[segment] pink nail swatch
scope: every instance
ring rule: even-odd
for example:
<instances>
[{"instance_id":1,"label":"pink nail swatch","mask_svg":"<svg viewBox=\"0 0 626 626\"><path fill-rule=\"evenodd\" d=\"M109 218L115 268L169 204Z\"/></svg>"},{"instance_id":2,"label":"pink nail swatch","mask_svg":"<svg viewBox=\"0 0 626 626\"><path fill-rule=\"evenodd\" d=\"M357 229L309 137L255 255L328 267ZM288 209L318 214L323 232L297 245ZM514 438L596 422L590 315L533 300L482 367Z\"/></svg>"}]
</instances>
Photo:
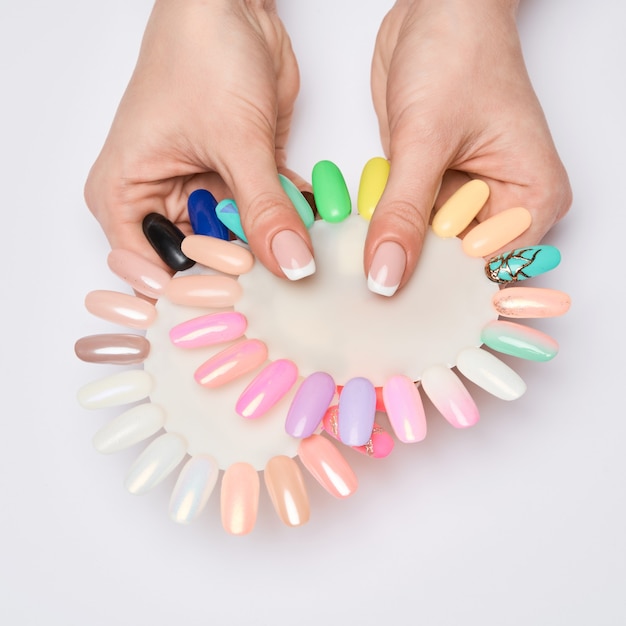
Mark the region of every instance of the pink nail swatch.
<instances>
[{"instance_id":1,"label":"pink nail swatch","mask_svg":"<svg viewBox=\"0 0 626 626\"><path fill-rule=\"evenodd\" d=\"M169 335L173 344L182 348L196 348L218 344L240 338L245 333L247 326L247 320L240 312L221 312L206 315L191 319L171 328Z\"/></svg>"},{"instance_id":2,"label":"pink nail swatch","mask_svg":"<svg viewBox=\"0 0 626 626\"><path fill-rule=\"evenodd\" d=\"M385 382L382 390L384 403L390 423L398 439L405 443L409 443L421 441L426 437L427 427L424 409L420 394L414 382L406 376L398 375L392 377Z\"/></svg>"}]
</instances>

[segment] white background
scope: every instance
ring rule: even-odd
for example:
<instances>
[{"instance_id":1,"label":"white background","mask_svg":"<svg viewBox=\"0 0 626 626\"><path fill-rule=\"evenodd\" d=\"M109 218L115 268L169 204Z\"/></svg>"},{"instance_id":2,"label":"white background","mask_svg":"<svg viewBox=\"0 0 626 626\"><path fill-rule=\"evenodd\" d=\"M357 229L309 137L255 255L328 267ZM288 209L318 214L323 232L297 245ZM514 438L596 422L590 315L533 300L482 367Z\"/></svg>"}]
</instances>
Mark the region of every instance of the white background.
<instances>
[{"instance_id":1,"label":"white background","mask_svg":"<svg viewBox=\"0 0 626 626\"><path fill-rule=\"evenodd\" d=\"M387 460L375 461L349 453L360 480L359 492L348 501L335 501L308 479L312 510L311 523L296 530L281 525L264 493L254 534L236 539L222 532L215 496L199 521L185 528L170 521L166 511L172 480L142 498L129 495L122 486L123 477L139 449L102 457L91 446L92 436L114 413L84 411L74 400L77 388L108 370L77 361L72 350L75 339L106 328L83 310L83 297L94 288L121 288L106 266L107 242L81 199L84 178L102 143L134 64L150 5L149 1L27 1L3 3L0 19L0 134L2 301L0 448L0 623L8 625L253 624L413 624L457 626L617 625L626 623L626 475L624 389L624 228L626 221L623 193L626 98L624 26L626 6L618 0L522 2L520 26L528 67L573 184L575 199L571 214L545 238L562 249L563 263L540 283L570 292L574 304L568 316L535 324L558 339L562 351L551 363L515 363L530 388L523 398L509 405L472 389L481 410L481 423L467 431L455 431L441 419L431 419L428 439L417 446L399 446ZM390 3L336 0L284 1L279 5L299 58L303 81L291 144L291 166L307 177L314 162L326 157L340 164L354 196L363 162L381 152L368 87L370 57L377 26Z\"/></svg>"}]
</instances>

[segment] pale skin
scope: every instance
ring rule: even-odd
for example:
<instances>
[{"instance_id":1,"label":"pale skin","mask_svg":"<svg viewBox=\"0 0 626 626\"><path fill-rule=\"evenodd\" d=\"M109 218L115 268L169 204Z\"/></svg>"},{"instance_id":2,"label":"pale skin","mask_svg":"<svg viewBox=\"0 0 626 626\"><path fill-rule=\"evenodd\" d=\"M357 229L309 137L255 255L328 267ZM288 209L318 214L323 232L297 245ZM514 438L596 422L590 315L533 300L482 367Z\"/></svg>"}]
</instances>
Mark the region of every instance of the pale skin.
<instances>
[{"instance_id":1,"label":"pale skin","mask_svg":"<svg viewBox=\"0 0 626 626\"><path fill-rule=\"evenodd\" d=\"M145 33L138 62L102 150L91 171L85 187L85 198L113 247L129 248L157 261L141 230L141 218L151 211L161 212L189 233L185 199L195 188L209 188L217 198L235 197L250 246L259 261L279 277L284 275L271 247L274 237L283 229L296 233L305 255L314 253L309 235L278 182L277 171L286 174L303 190L311 187L287 168L286 144L299 83L298 67L288 36L272 2L244 0L157 0ZM460 184L472 178L483 178L491 188L490 200L478 216L479 221L511 206L525 206L533 215L532 227L510 246L536 244L567 211L571 203L571 188L525 68L515 22L515 0L398 0L384 19L375 44L371 77L373 102L378 117L383 148L391 166L388 184L370 224L364 254L365 276L381 243L394 242L400 246L400 289L415 270L430 216Z\"/></svg>"}]
</instances>

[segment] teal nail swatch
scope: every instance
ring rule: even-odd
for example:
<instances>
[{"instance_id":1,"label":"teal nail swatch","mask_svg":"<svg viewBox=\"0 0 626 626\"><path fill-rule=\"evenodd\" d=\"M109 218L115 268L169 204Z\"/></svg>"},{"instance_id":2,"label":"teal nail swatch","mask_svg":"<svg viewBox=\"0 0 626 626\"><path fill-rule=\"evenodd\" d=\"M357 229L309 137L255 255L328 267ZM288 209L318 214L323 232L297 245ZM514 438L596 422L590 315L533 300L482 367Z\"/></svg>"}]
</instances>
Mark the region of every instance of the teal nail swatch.
<instances>
[{"instance_id":1,"label":"teal nail swatch","mask_svg":"<svg viewBox=\"0 0 626 626\"><path fill-rule=\"evenodd\" d=\"M536 329L513 322L497 320L488 323L481 332L481 341L490 348L501 353L528 360L537 361L548 361L555 357L558 352L558 344L552 337Z\"/></svg>"},{"instance_id":2,"label":"teal nail swatch","mask_svg":"<svg viewBox=\"0 0 626 626\"><path fill-rule=\"evenodd\" d=\"M351 201L345 180L340 170L332 161L322 160L315 164L312 171L312 183L315 202L319 215L326 221L334 223L343 221L351 212Z\"/></svg>"},{"instance_id":3,"label":"teal nail swatch","mask_svg":"<svg viewBox=\"0 0 626 626\"><path fill-rule=\"evenodd\" d=\"M292 181L283 175L279 173L279 179L282 187L307 228L310 228L314 222L314 214L311 207L302 193Z\"/></svg>"},{"instance_id":4,"label":"teal nail swatch","mask_svg":"<svg viewBox=\"0 0 626 626\"><path fill-rule=\"evenodd\" d=\"M247 243L247 239L243 230L239 213L236 203L233 199L224 199L218 203L215 209L216 214L220 222L244 242Z\"/></svg>"},{"instance_id":5,"label":"teal nail swatch","mask_svg":"<svg viewBox=\"0 0 626 626\"><path fill-rule=\"evenodd\" d=\"M485 266L485 272L488 278L494 282L501 283L513 283L537 276L555 268L560 263L561 257L559 250L553 246L545 245L540 245L526 248L520 248L497 256L490 259Z\"/></svg>"}]
</instances>

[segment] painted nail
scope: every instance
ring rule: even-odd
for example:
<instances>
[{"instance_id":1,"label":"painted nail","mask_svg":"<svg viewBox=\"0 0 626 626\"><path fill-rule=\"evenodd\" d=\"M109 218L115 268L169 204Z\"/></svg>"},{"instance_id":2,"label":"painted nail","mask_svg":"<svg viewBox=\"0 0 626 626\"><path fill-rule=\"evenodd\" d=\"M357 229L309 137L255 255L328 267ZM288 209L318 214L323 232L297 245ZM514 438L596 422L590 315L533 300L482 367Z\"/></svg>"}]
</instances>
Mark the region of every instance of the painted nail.
<instances>
[{"instance_id":1,"label":"painted nail","mask_svg":"<svg viewBox=\"0 0 626 626\"><path fill-rule=\"evenodd\" d=\"M398 439L405 443L411 443L421 441L427 436L427 424L422 399L414 382L406 376L397 375L388 379L382 387L384 402L390 423Z\"/></svg>"},{"instance_id":2,"label":"painted nail","mask_svg":"<svg viewBox=\"0 0 626 626\"><path fill-rule=\"evenodd\" d=\"M293 399L285 420L285 431L290 435L297 438L303 438L311 436L319 426L336 392L335 382L329 374L320 371L309 375L300 385Z\"/></svg>"},{"instance_id":3,"label":"painted nail","mask_svg":"<svg viewBox=\"0 0 626 626\"><path fill-rule=\"evenodd\" d=\"M339 437L342 442L351 446L365 445L370 438L373 428L376 408L376 395L374 387L368 379L360 377L355 377L346 382L339 397L338 407L338 415Z\"/></svg>"},{"instance_id":4,"label":"painted nail","mask_svg":"<svg viewBox=\"0 0 626 626\"><path fill-rule=\"evenodd\" d=\"M140 335L128 334L100 334L82 337L75 344L75 355L84 362L126 365L139 363L143 362L150 352L150 343L146 338Z\"/></svg>"},{"instance_id":5,"label":"painted nail","mask_svg":"<svg viewBox=\"0 0 626 626\"><path fill-rule=\"evenodd\" d=\"M371 264L368 276L368 287L372 292L389 297L393 295L397 290L406 267L406 255L404 250L400 244L392 241L388 241L380 244L375 253Z\"/></svg>"},{"instance_id":6,"label":"painted nail","mask_svg":"<svg viewBox=\"0 0 626 626\"><path fill-rule=\"evenodd\" d=\"M564 314L569 310L571 303L569 295L561 291L544 288L511 287L506 289L502 289L493 295L492 302L495 310L502 316L512 318L533 318L556 317Z\"/></svg>"},{"instance_id":7,"label":"painted nail","mask_svg":"<svg viewBox=\"0 0 626 626\"><path fill-rule=\"evenodd\" d=\"M118 249L112 249L107 258L107 264L111 271L123 280L136 291L156 300L162 294L165 287L171 278L170 273L136 253L128 250Z\"/></svg>"},{"instance_id":8,"label":"painted nail","mask_svg":"<svg viewBox=\"0 0 626 626\"><path fill-rule=\"evenodd\" d=\"M380 157L375 157L367 161L362 171L359 186L357 200L357 208L360 215L367 220L370 220L379 201L384 191L389 176L390 166L388 159Z\"/></svg>"},{"instance_id":9,"label":"painted nail","mask_svg":"<svg viewBox=\"0 0 626 626\"><path fill-rule=\"evenodd\" d=\"M526 390L526 385L521 377L506 364L492 354L480 348L472 347L463 350L458 354L456 364L458 370L468 379L494 396L507 401L512 401L522 396Z\"/></svg>"},{"instance_id":10,"label":"painted nail","mask_svg":"<svg viewBox=\"0 0 626 626\"><path fill-rule=\"evenodd\" d=\"M259 418L284 397L293 386L298 378L298 370L296 364L286 359L279 359L268 364L251 382L241 394L236 403L235 411L243 417L250 419Z\"/></svg>"},{"instance_id":11,"label":"painted nail","mask_svg":"<svg viewBox=\"0 0 626 626\"><path fill-rule=\"evenodd\" d=\"M171 519L177 523L188 524L198 517L206 505L219 477L219 469L216 460L210 456L194 456L183 466L171 495L169 506L169 514Z\"/></svg>"},{"instance_id":12,"label":"painted nail","mask_svg":"<svg viewBox=\"0 0 626 626\"><path fill-rule=\"evenodd\" d=\"M481 339L484 344L496 351L520 358L535 361L547 361L555 357L558 352L558 344L553 338L538 330L513 322L497 320L487 323L481 333Z\"/></svg>"},{"instance_id":13,"label":"painted nail","mask_svg":"<svg viewBox=\"0 0 626 626\"><path fill-rule=\"evenodd\" d=\"M386 412L386 409L384 403L382 391L382 386L375 386L376 400L376 406L375 408L377 412ZM343 389L343 385L337 385L336 391L339 396Z\"/></svg>"},{"instance_id":14,"label":"painted nail","mask_svg":"<svg viewBox=\"0 0 626 626\"><path fill-rule=\"evenodd\" d=\"M151 375L142 369L132 369L123 371L89 383L81 387L78 391L77 398L80 405L87 409L99 409L131 403L146 398L152 390L153 383Z\"/></svg>"},{"instance_id":15,"label":"painted nail","mask_svg":"<svg viewBox=\"0 0 626 626\"><path fill-rule=\"evenodd\" d=\"M258 474L254 467L246 463L236 463L227 468L222 478L220 499L221 517L223 528L231 535L245 535L252 531L256 522L258 509L260 486L260 482Z\"/></svg>"},{"instance_id":16,"label":"painted nail","mask_svg":"<svg viewBox=\"0 0 626 626\"><path fill-rule=\"evenodd\" d=\"M354 472L339 450L327 439L320 435L314 434L300 441L298 456L303 465L325 490L336 498L343 499L353 494L357 489L358 481Z\"/></svg>"},{"instance_id":17,"label":"painted nail","mask_svg":"<svg viewBox=\"0 0 626 626\"><path fill-rule=\"evenodd\" d=\"M97 432L94 436L92 442L96 450L103 454L109 454L126 449L149 438L160 430L165 422L165 414L159 405L148 402L135 406L116 417Z\"/></svg>"},{"instance_id":18,"label":"painted nail","mask_svg":"<svg viewBox=\"0 0 626 626\"><path fill-rule=\"evenodd\" d=\"M247 243L247 239L244 232L237 205L233 199L224 199L217 204L216 211L217 217L229 230L245 243Z\"/></svg>"},{"instance_id":19,"label":"painted nail","mask_svg":"<svg viewBox=\"0 0 626 626\"><path fill-rule=\"evenodd\" d=\"M238 244L225 240L203 235L192 235L186 237L182 243L182 250L188 257L205 266L227 274L240 275L249 271L254 266L254 257L250 251Z\"/></svg>"},{"instance_id":20,"label":"painted nail","mask_svg":"<svg viewBox=\"0 0 626 626\"><path fill-rule=\"evenodd\" d=\"M156 213L150 213L143 218L142 226L144 234L155 251L167 266L176 271L182 271L193 266L194 262L185 256L181 249L181 244L185 236L183 232L172 222L163 215Z\"/></svg>"},{"instance_id":21,"label":"painted nail","mask_svg":"<svg viewBox=\"0 0 626 626\"><path fill-rule=\"evenodd\" d=\"M371 435L368 441L363 446L351 446L352 449L366 456L374 458L383 458L389 455L393 449L395 444L393 439L389 433L384 430L379 424L374 423ZM327 411L323 419L322 424L325 431L336 440L341 441L339 436L338 415L338 405L332 405Z\"/></svg>"},{"instance_id":22,"label":"painted nail","mask_svg":"<svg viewBox=\"0 0 626 626\"><path fill-rule=\"evenodd\" d=\"M532 221L532 217L529 211L522 207L514 207L492 216L473 228L462 240L462 249L468 256L475 257L486 256L505 246L528 229Z\"/></svg>"},{"instance_id":23,"label":"painted nail","mask_svg":"<svg viewBox=\"0 0 626 626\"><path fill-rule=\"evenodd\" d=\"M422 388L437 409L450 424L456 428L465 428L473 425L479 421L479 413L475 403L470 394L461 381L448 367L441 365L435 365L424 369L421 380Z\"/></svg>"},{"instance_id":24,"label":"painted nail","mask_svg":"<svg viewBox=\"0 0 626 626\"><path fill-rule=\"evenodd\" d=\"M166 433L151 442L131 466L125 478L124 485L129 492L136 495L144 494L158 485L180 464L186 453L187 445L183 438L173 433Z\"/></svg>"},{"instance_id":25,"label":"painted nail","mask_svg":"<svg viewBox=\"0 0 626 626\"><path fill-rule=\"evenodd\" d=\"M264 478L267 490L275 510L282 522L291 527L301 526L309 520L310 514L310 509L308 497L300 469L294 460L286 456L275 456L269 460L264 470Z\"/></svg>"},{"instance_id":26,"label":"painted nail","mask_svg":"<svg viewBox=\"0 0 626 626\"><path fill-rule=\"evenodd\" d=\"M351 200L345 180L337 165L330 161L322 160L315 164L312 171L312 184L315 201L319 215L326 221L334 223L343 221L351 212Z\"/></svg>"},{"instance_id":27,"label":"painted nail","mask_svg":"<svg viewBox=\"0 0 626 626\"><path fill-rule=\"evenodd\" d=\"M208 346L230 341L240 338L245 333L247 326L247 320L241 313L232 311L213 313L191 319L175 326L168 333L173 344L181 348L190 349Z\"/></svg>"},{"instance_id":28,"label":"painted nail","mask_svg":"<svg viewBox=\"0 0 626 626\"><path fill-rule=\"evenodd\" d=\"M307 228L310 228L314 222L314 215L311 207L302 193L290 179L279 173L279 179L282 187Z\"/></svg>"},{"instance_id":29,"label":"painted nail","mask_svg":"<svg viewBox=\"0 0 626 626\"><path fill-rule=\"evenodd\" d=\"M488 278L494 282L501 283L510 283L517 282L540 275L557 267L562 259L558 248L547 245L541 245L517 249L492 258L485 264L485 272Z\"/></svg>"},{"instance_id":30,"label":"painted nail","mask_svg":"<svg viewBox=\"0 0 626 626\"><path fill-rule=\"evenodd\" d=\"M253 370L262 364L267 358L267 346L262 342L255 339L249 339L235 344L216 354L200 366L196 371L194 375L196 381L205 387L212 388L225 384L244 374Z\"/></svg>"},{"instance_id":31,"label":"painted nail","mask_svg":"<svg viewBox=\"0 0 626 626\"><path fill-rule=\"evenodd\" d=\"M156 310L153 304L136 296L109 290L96 290L87 294L84 302L87 310L92 314L113 323L137 329L146 329L153 323L156 317Z\"/></svg>"},{"instance_id":32,"label":"painted nail","mask_svg":"<svg viewBox=\"0 0 626 626\"><path fill-rule=\"evenodd\" d=\"M277 261L288 280L297 281L314 273L316 268L314 260L308 247L298 234L292 231L284 230L279 232L273 237L271 245L272 251Z\"/></svg>"},{"instance_id":33,"label":"painted nail","mask_svg":"<svg viewBox=\"0 0 626 626\"><path fill-rule=\"evenodd\" d=\"M175 277L169 282L164 293L165 297L173 303L183 306L214 308L230 307L240 298L242 290L238 281L232 277L217 275L190 275Z\"/></svg>"},{"instance_id":34,"label":"painted nail","mask_svg":"<svg viewBox=\"0 0 626 626\"><path fill-rule=\"evenodd\" d=\"M490 193L489 186L482 180L474 179L461 186L440 208L435 214L432 223L433 232L440 237L456 237L472 222L486 203Z\"/></svg>"},{"instance_id":35,"label":"painted nail","mask_svg":"<svg viewBox=\"0 0 626 626\"><path fill-rule=\"evenodd\" d=\"M187 206L190 223L194 233L198 235L204 235L228 241L229 239L229 232L225 225L218 219L216 212L217 201L211 192L204 189L199 189L192 192L188 197Z\"/></svg>"}]
</instances>

